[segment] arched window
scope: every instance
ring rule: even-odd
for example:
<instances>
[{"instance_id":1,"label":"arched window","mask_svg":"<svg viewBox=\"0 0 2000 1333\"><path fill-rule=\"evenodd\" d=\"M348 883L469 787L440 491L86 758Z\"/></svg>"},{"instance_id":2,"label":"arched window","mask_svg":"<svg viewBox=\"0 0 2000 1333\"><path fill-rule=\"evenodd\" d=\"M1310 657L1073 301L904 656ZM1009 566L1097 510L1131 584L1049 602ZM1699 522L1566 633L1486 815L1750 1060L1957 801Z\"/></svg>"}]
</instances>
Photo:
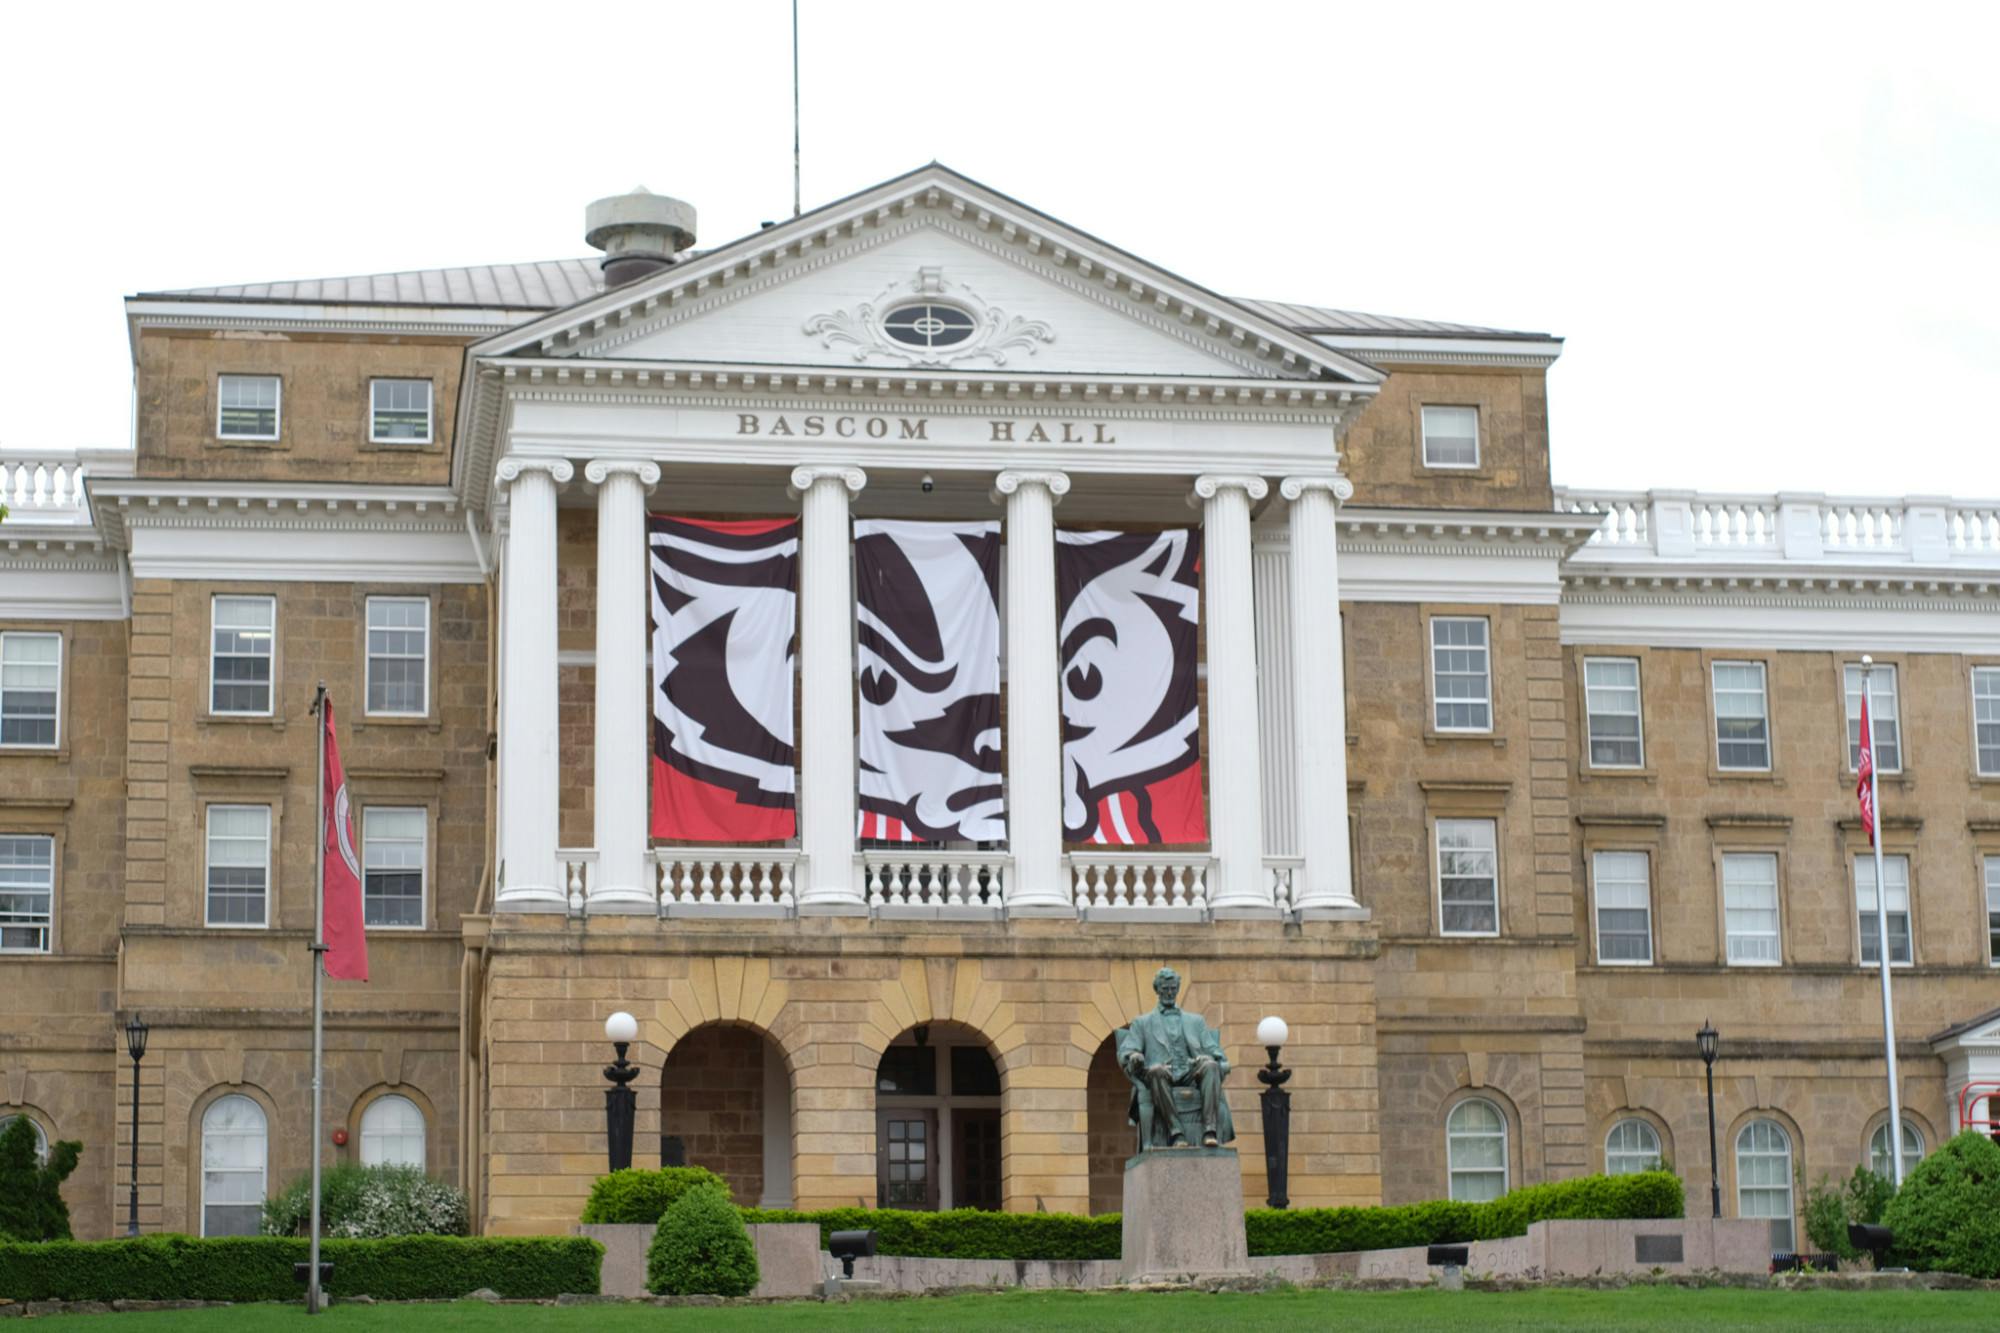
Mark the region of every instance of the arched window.
<instances>
[{"instance_id":1,"label":"arched window","mask_svg":"<svg viewBox=\"0 0 2000 1333\"><path fill-rule=\"evenodd\" d=\"M202 1116L202 1235L209 1236L257 1235L266 1188L267 1120L262 1107L247 1096L232 1094L214 1101Z\"/></svg>"},{"instance_id":2,"label":"arched window","mask_svg":"<svg viewBox=\"0 0 2000 1333\"><path fill-rule=\"evenodd\" d=\"M1447 1117L1447 1139L1450 1197L1455 1200L1471 1202L1489 1201L1505 1193L1508 1187L1508 1156L1506 1119L1492 1102L1476 1098L1463 1101L1453 1108Z\"/></svg>"},{"instance_id":3,"label":"arched window","mask_svg":"<svg viewBox=\"0 0 2000 1333\"><path fill-rule=\"evenodd\" d=\"M1874 1131L1870 1141L1870 1163L1872 1171L1886 1179L1893 1179L1893 1162L1888 1133L1888 1125L1886 1121ZM1925 1155L1926 1147L1923 1136L1915 1126L1905 1119L1902 1126L1902 1149L1906 1176Z\"/></svg>"},{"instance_id":4,"label":"arched window","mask_svg":"<svg viewBox=\"0 0 2000 1333\"><path fill-rule=\"evenodd\" d=\"M1771 1243L1774 1251L1787 1252L1795 1249L1792 1162L1792 1144L1786 1131L1774 1121L1761 1119L1744 1126L1736 1140L1736 1167L1739 1217L1771 1218Z\"/></svg>"},{"instance_id":5,"label":"arched window","mask_svg":"<svg viewBox=\"0 0 2000 1333\"><path fill-rule=\"evenodd\" d=\"M36 1158L39 1162L46 1164L49 1157L49 1145L47 1135L41 1125L30 1117L24 1117L18 1114L0 1115L0 1133L4 1133L15 1120L26 1118L34 1133Z\"/></svg>"},{"instance_id":6,"label":"arched window","mask_svg":"<svg viewBox=\"0 0 2000 1333\"><path fill-rule=\"evenodd\" d=\"M362 1115L360 1135L360 1161L367 1166L390 1165L426 1167L426 1128L422 1112L410 1099L395 1095L384 1095L369 1103Z\"/></svg>"},{"instance_id":7,"label":"arched window","mask_svg":"<svg viewBox=\"0 0 2000 1333\"><path fill-rule=\"evenodd\" d=\"M1616 1175L1661 1169L1663 1161L1659 1136L1653 1125L1634 1116L1617 1122L1608 1134L1605 1147L1606 1175Z\"/></svg>"}]
</instances>

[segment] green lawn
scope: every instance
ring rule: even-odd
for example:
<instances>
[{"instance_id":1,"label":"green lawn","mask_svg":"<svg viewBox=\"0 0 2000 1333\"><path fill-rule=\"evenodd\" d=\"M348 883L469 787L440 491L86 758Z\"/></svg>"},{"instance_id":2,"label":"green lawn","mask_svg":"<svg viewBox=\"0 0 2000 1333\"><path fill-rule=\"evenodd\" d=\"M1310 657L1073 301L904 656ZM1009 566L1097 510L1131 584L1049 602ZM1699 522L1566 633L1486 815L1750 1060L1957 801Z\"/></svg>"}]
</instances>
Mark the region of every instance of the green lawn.
<instances>
[{"instance_id":1,"label":"green lawn","mask_svg":"<svg viewBox=\"0 0 2000 1333\"><path fill-rule=\"evenodd\" d=\"M1741 1328L1857 1328L1990 1329L2000 1326L2000 1294L1957 1292L1832 1292L1641 1287L1618 1291L1559 1289L1513 1293L1283 1291L1260 1294L1010 1293L946 1298L705 1308L492 1306L469 1302L441 1305L336 1306L312 1323L295 1307L253 1306L183 1312L64 1318L59 1333L247 1333L251 1330L290 1329L303 1333L365 1333L393 1330L530 1333L602 1333L727 1330L865 1330L869 1333L956 1328L1223 1330L1333 1326L1361 1329L1698 1328L1704 1333Z\"/></svg>"}]
</instances>

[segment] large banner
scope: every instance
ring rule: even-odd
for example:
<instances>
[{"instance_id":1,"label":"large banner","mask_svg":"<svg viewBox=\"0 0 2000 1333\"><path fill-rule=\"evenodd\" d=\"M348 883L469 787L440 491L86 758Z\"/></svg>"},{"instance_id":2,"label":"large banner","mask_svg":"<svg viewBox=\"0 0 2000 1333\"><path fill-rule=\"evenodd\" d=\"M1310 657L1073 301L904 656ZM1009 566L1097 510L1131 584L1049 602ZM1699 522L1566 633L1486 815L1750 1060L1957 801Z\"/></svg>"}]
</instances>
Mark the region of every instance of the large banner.
<instances>
[{"instance_id":1,"label":"large banner","mask_svg":"<svg viewBox=\"0 0 2000 1333\"><path fill-rule=\"evenodd\" d=\"M1198 738L1198 528L1139 533L1058 530L1056 551L1063 730L1064 829L1067 841L1131 845L1197 843L1207 840Z\"/></svg>"},{"instance_id":2,"label":"large banner","mask_svg":"<svg viewBox=\"0 0 2000 1333\"><path fill-rule=\"evenodd\" d=\"M710 521L651 515L648 520L653 654L653 773L651 835L666 839L741 843L788 839L797 830L793 692L799 522L795 520Z\"/></svg>"},{"instance_id":3,"label":"large banner","mask_svg":"<svg viewBox=\"0 0 2000 1333\"><path fill-rule=\"evenodd\" d=\"M859 707L859 836L904 841L997 841L1007 837L1001 783L999 567L1001 526L996 522L857 521L854 526L857 588Z\"/></svg>"}]
</instances>

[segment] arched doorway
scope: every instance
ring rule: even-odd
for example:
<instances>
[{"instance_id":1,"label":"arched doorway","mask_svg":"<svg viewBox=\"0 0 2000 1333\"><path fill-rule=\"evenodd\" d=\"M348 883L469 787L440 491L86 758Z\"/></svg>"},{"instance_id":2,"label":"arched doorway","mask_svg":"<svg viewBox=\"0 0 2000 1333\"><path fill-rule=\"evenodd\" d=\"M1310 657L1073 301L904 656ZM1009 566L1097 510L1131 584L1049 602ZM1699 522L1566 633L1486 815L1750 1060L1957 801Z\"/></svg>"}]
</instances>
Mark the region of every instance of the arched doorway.
<instances>
[{"instance_id":1,"label":"arched doorway","mask_svg":"<svg viewBox=\"0 0 2000 1333\"><path fill-rule=\"evenodd\" d=\"M1123 1163L1137 1151L1137 1129L1129 1121L1132 1082L1117 1065L1115 1032L1101 1043L1090 1064L1087 1077L1087 1141L1089 1157L1089 1209L1092 1215L1121 1211L1123 1204Z\"/></svg>"},{"instance_id":2,"label":"arched doorway","mask_svg":"<svg viewBox=\"0 0 2000 1333\"><path fill-rule=\"evenodd\" d=\"M883 1052L876 1075L878 1207L926 1210L969 1207L996 1210L1001 1207L1002 1163L1001 1140L1002 1088L998 1066L985 1039L971 1028L947 1021L907 1029Z\"/></svg>"},{"instance_id":3,"label":"arched doorway","mask_svg":"<svg viewBox=\"0 0 2000 1333\"><path fill-rule=\"evenodd\" d=\"M737 1204L789 1208L793 1199L792 1179L791 1082L782 1049L756 1028L727 1024L708 1024L690 1031L670 1049L662 1069L660 1124L661 1165L703 1166L726 1179Z\"/></svg>"}]
</instances>

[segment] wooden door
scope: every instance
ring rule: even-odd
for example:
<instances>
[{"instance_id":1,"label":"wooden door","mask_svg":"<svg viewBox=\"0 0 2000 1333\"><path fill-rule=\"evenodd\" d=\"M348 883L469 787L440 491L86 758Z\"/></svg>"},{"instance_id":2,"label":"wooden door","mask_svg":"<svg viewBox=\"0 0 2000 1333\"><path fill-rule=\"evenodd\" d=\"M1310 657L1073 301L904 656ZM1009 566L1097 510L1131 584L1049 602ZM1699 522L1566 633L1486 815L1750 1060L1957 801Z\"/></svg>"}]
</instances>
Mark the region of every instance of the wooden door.
<instances>
[{"instance_id":1,"label":"wooden door","mask_svg":"<svg viewBox=\"0 0 2000 1333\"><path fill-rule=\"evenodd\" d=\"M953 1112L955 1174L954 1206L998 1211L1001 1207L1001 1115L999 1109L961 1109Z\"/></svg>"},{"instance_id":2,"label":"wooden door","mask_svg":"<svg viewBox=\"0 0 2000 1333\"><path fill-rule=\"evenodd\" d=\"M878 1207L931 1211L938 1208L938 1154L936 1110L924 1108L888 1108L878 1110Z\"/></svg>"}]
</instances>

